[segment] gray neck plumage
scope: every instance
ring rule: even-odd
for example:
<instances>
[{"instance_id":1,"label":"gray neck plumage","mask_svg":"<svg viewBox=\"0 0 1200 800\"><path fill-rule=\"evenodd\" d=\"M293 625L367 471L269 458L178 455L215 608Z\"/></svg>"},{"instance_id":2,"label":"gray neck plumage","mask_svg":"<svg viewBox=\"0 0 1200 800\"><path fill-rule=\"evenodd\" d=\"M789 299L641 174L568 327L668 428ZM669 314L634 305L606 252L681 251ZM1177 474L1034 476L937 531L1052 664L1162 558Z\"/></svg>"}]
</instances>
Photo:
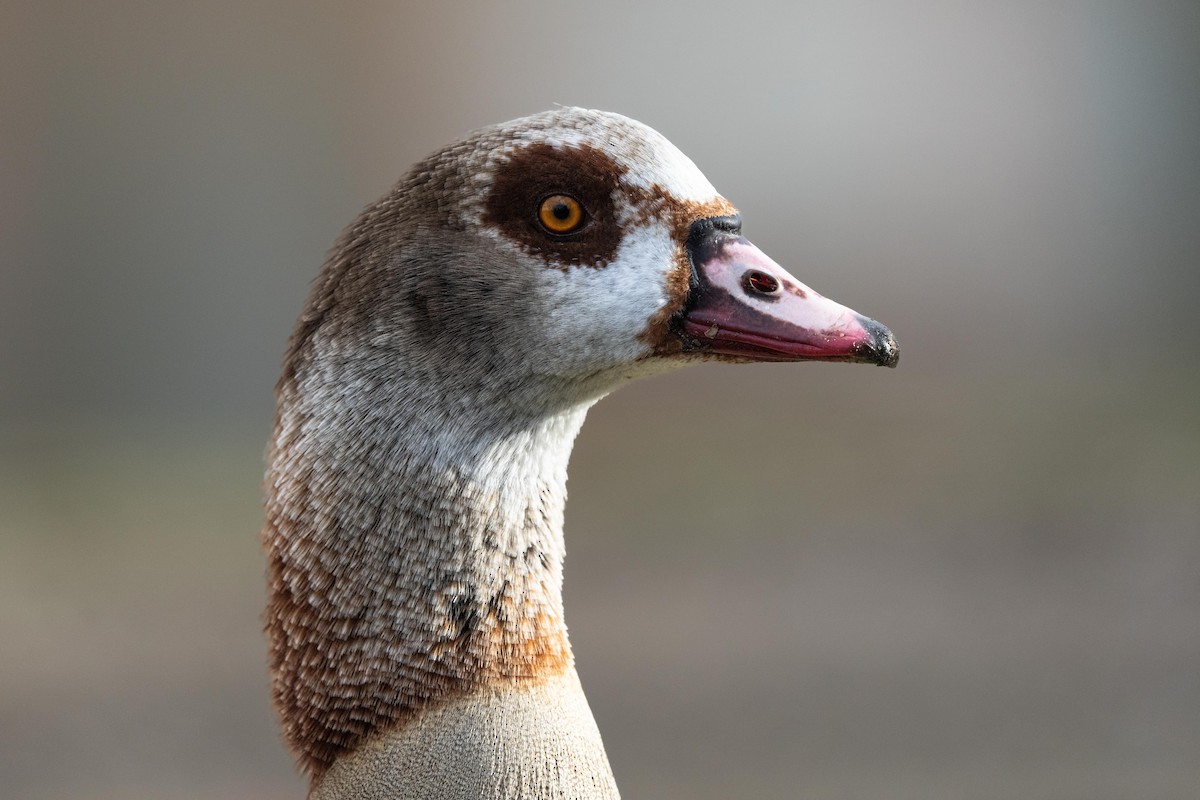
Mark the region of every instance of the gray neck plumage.
<instances>
[{"instance_id":1,"label":"gray neck plumage","mask_svg":"<svg viewBox=\"0 0 1200 800\"><path fill-rule=\"evenodd\" d=\"M271 599L267 612L275 695L288 740L314 777L374 735L406 724L423 710L490 686L537 681L571 670L572 658L562 617L563 518L567 461L591 400L560 404L559 408L531 407L513 387L480 385L468 394L427 374L409 374L394 360L384 372L367 360L339 356L334 343L317 343L279 386L279 407L267 481L267 522L264 535L269 561Z\"/></svg>"}]
</instances>

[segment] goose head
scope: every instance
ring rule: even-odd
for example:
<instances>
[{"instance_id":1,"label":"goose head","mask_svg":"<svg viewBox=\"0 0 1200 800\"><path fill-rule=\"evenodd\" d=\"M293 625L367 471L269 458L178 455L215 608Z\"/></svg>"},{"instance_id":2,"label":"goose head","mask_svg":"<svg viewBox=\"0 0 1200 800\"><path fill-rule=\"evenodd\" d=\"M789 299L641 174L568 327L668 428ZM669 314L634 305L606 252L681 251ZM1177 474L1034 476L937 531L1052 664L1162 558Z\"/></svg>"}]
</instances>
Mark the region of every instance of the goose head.
<instances>
[{"instance_id":1,"label":"goose head","mask_svg":"<svg viewBox=\"0 0 1200 800\"><path fill-rule=\"evenodd\" d=\"M480 784L488 786L495 758L528 777L551 759L606 790L594 795L560 787L553 796L616 796L599 741L575 676L561 609L562 524L567 459L588 405L626 381L699 361L854 361L894 367L897 345L885 327L816 293L743 237L739 215L686 156L653 129L618 114L566 107L481 130L425 159L346 230L321 271L289 345L277 391L278 409L266 486L266 543L271 598L266 615L275 697L289 742L323 796L383 797L338 786L404 787L411 796L444 796L408 782L413 763L430 776L428 752L475 753ZM570 709L571 730L520 691L564 679L553 707ZM452 783L470 771L460 760L450 765ZM367 742L392 742L359 758Z\"/></svg>"},{"instance_id":2,"label":"goose head","mask_svg":"<svg viewBox=\"0 0 1200 800\"><path fill-rule=\"evenodd\" d=\"M320 322L356 340L355 356L386 359L389 350L435 383L507 405L524 404L537 409L601 395L627 379L698 361L857 361L894 366L897 344L885 327L813 291L742 236L739 214L683 153L652 128L614 113L564 108L484 129L420 162L390 196L368 210L347 233L325 275Z\"/></svg>"}]
</instances>

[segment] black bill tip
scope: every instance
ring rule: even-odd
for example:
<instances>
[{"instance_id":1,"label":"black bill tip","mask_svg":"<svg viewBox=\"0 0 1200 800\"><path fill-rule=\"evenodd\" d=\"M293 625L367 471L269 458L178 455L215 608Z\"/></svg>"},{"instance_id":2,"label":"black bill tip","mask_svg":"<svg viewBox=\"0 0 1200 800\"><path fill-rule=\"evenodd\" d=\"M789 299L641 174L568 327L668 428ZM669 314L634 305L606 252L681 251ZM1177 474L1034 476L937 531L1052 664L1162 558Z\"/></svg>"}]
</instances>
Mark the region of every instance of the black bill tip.
<instances>
[{"instance_id":1,"label":"black bill tip","mask_svg":"<svg viewBox=\"0 0 1200 800\"><path fill-rule=\"evenodd\" d=\"M869 335L868 339L860 343L856 349L856 355L869 362L880 366L891 367L897 366L898 360L898 345L894 336L889 329L872 319L859 315L858 321Z\"/></svg>"}]
</instances>

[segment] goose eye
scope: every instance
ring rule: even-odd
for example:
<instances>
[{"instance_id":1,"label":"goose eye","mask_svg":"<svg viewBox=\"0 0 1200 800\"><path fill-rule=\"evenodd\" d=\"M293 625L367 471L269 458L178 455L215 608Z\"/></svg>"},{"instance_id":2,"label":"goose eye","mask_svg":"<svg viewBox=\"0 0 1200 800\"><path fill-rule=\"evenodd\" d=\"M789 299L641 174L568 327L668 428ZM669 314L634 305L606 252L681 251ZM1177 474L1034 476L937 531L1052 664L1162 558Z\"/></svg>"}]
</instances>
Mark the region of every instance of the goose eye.
<instances>
[{"instance_id":1,"label":"goose eye","mask_svg":"<svg viewBox=\"0 0 1200 800\"><path fill-rule=\"evenodd\" d=\"M561 194L546 196L540 203L538 211L538 219L543 228L551 234L560 235L571 233L579 229L585 220L583 207L575 198Z\"/></svg>"}]
</instances>

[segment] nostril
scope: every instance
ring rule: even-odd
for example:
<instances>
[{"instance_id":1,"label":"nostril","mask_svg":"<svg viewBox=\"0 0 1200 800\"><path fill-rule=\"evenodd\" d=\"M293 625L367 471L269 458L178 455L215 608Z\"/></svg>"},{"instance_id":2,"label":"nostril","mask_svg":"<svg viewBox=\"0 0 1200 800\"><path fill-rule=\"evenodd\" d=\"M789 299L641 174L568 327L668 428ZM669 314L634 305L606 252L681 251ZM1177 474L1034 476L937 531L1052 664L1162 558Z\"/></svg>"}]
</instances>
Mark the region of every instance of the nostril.
<instances>
[{"instance_id":1,"label":"nostril","mask_svg":"<svg viewBox=\"0 0 1200 800\"><path fill-rule=\"evenodd\" d=\"M743 277L743 285L748 293L770 295L778 291L779 287L779 283L777 279L766 273L756 270L752 270L745 273Z\"/></svg>"}]
</instances>

